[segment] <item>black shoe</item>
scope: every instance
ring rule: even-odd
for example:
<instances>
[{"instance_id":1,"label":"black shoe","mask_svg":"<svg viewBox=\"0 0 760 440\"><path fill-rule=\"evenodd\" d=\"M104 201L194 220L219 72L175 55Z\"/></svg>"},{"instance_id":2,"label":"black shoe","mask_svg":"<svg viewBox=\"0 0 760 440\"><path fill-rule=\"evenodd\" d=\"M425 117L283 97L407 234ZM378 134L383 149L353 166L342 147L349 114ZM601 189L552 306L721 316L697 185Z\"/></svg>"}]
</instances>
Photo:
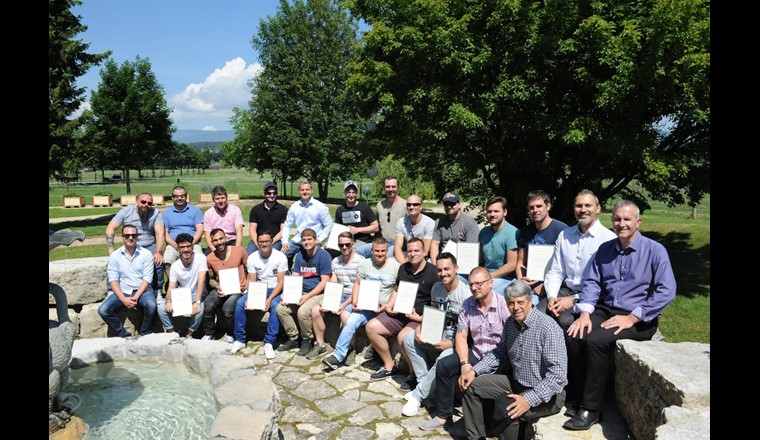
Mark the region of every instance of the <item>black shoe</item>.
<instances>
[{"instance_id":1,"label":"black shoe","mask_svg":"<svg viewBox=\"0 0 760 440\"><path fill-rule=\"evenodd\" d=\"M574 416L563 424L563 428L575 431L587 430L601 419L598 411L590 411L583 409L579 409Z\"/></svg>"},{"instance_id":2,"label":"black shoe","mask_svg":"<svg viewBox=\"0 0 760 440\"><path fill-rule=\"evenodd\" d=\"M580 404L574 403L568 403L570 404L566 404L566 411L564 412L564 416L569 417L574 417L580 407Z\"/></svg>"},{"instance_id":3,"label":"black shoe","mask_svg":"<svg viewBox=\"0 0 760 440\"><path fill-rule=\"evenodd\" d=\"M394 365L390 371L385 368L385 366L383 366L374 373L370 375L371 380L380 380L393 375L397 374L398 368Z\"/></svg>"},{"instance_id":4,"label":"black shoe","mask_svg":"<svg viewBox=\"0 0 760 440\"><path fill-rule=\"evenodd\" d=\"M300 349L297 353L298 356L305 356L310 352L312 347L313 341L309 340L303 340L301 343Z\"/></svg>"},{"instance_id":5,"label":"black shoe","mask_svg":"<svg viewBox=\"0 0 760 440\"><path fill-rule=\"evenodd\" d=\"M299 345L297 340L289 340L281 344L277 349L277 351L288 351L294 348L298 347L298 345Z\"/></svg>"},{"instance_id":6,"label":"black shoe","mask_svg":"<svg viewBox=\"0 0 760 440\"><path fill-rule=\"evenodd\" d=\"M401 391L411 391L415 389L417 385L417 382L416 375L412 374L409 374L400 385L400 386Z\"/></svg>"},{"instance_id":7,"label":"black shoe","mask_svg":"<svg viewBox=\"0 0 760 440\"><path fill-rule=\"evenodd\" d=\"M345 365L345 363L338 360L334 354L332 354L323 359L322 362L324 364L333 370L335 370Z\"/></svg>"}]
</instances>

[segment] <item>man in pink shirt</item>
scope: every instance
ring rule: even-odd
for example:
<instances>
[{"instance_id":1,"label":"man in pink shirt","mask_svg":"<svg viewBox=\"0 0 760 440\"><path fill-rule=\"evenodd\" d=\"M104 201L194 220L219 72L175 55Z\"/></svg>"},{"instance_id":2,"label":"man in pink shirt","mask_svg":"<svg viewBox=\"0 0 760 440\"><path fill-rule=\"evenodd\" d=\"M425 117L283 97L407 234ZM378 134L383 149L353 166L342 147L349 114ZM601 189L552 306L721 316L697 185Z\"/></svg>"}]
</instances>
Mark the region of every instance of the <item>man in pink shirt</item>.
<instances>
[{"instance_id":1,"label":"man in pink shirt","mask_svg":"<svg viewBox=\"0 0 760 440\"><path fill-rule=\"evenodd\" d=\"M243 227L245 224L240 208L234 205L229 205L227 190L222 186L217 186L212 189L212 194L214 206L205 211L203 220L204 234L208 248L204 249L204 254L208 255L216 250L212 240L210 232L214 229L218 228L223 230L227 239L227 246L242 246L243 238Z\"/></svg>"}]
</instances>

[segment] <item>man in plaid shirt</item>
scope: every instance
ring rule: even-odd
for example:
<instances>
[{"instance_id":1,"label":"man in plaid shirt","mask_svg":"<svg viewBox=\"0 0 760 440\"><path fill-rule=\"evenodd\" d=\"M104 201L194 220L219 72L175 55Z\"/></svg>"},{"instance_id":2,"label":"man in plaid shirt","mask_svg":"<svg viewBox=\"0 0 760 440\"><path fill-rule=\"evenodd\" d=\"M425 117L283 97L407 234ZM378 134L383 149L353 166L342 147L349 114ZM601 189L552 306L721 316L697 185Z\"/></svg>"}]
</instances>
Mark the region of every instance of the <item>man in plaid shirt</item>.
<instances>
[{"instance_id":1,"label":"man in plaid shirt","mask_svg":"<svg viewBox=\"0 0 760 440\"><path fill-rule=\"evenodd\" d=\"M463 401L463 410L468 439L477 439L497 435L502 439L518 439L519 423L511 423L519 419L525 422L529 428L538 418L558 413L564 404L565 396L564 388L567 383L567 353L562 330L553 318L543 313L534 312L531 287L525 281L517 280L507 287L504 293L510 315L505 324L501 340L497 347L459 377L459 385L462 390L466 390ZM493 374L503 365L507 374ZM533 438L530 433L524 438Z\"/></svg>"}]
</instances>

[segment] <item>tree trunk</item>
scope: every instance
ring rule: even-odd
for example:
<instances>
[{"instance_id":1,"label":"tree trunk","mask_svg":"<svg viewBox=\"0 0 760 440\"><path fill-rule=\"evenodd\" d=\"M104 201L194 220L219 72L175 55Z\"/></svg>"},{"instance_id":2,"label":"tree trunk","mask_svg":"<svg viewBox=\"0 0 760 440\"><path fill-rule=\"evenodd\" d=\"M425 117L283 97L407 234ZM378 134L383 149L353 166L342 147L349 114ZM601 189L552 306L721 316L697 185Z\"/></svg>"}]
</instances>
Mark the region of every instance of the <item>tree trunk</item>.
<instances>
[{"instance_id":1,"label":"tree trunk","mask_svg":"<svg viewBox=\"0 0 760 440\"><path fill-rule=\"evenodd\" d=\"M329 186L329 182L328 178L325 178L317 182L318 190L318 198L321 202L325 203L328 195Z\"/></svg>"},{"instance_id":2,"label":"tree trunk","mask_svg":"<svg viewBox=\"0 0 760 440\"><path fill-rule=\"evenodd\" d=\"M696 220L697 216L697 204L696 204L692 206L692 211L691 218L692 220Z\"/></svg>"},{"instance_id":3,"label":"tree trunk","mask_svg":"<svg viewBox=\"0 0 760 440\"><path fill-rule=\"evenodd\" d=\"M131 186L130 171L128 166L124 171L124 176L126 184L126 192L127 194L131 194Z\"/></svg>"}]
</instances>

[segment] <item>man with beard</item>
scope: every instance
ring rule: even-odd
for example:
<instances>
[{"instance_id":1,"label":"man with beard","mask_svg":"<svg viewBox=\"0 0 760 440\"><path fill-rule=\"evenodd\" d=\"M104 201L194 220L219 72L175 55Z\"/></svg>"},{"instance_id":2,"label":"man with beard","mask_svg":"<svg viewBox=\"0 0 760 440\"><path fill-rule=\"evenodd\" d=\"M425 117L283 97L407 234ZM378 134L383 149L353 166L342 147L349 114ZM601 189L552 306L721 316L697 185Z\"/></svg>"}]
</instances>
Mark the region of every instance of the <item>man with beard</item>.
<instances>
[{"instance_id":1,"label":"man with beard","mask_svg":"<svg viewBox=\"0 0 760 440\"><path fill-rule=\"evenodd\" d=\"M155 266L152 284L153 294L160 298L160 292L163 287L164 269L164 260L163 256L165 240L164 229L164 216L158 209L153 207L153 199L151 193L142 193L137 196L136 204L123 207L112 219L107 225L105 233L109 255L114 252L114 232L122 225L130 224L138 228L137 244L153 254L153 261Z\"/></svg>"},{"instance_id":2,"label":"man with beard","mask_svg":"<svg viewBox=\"0 0 760 440\"><path fill-rule=\"evenodd\" d=\"M387 198L378 202L376 207L381 235L386 240L388 247L387 257L393 257L394 253L394 244L396 232L396 227L398 220L406 215L406 207L405 209L406 200L399 195L399 179L395 176L389 176L384 179L384 190Z\"/></svg>"},{"instance_id":3,"label":"man with beard","mask_svg":"<svg viewBox=\"0 0 760 440\"><path fill-rule=\"evenodd\" d=\"M483 265L488 271L493 281L493 289L497 294L502 295L506 286L514 280L517 261L517 228L506 221L507 209L507 202L505 198L496 196L487 202L486 215L489 225L480 230L479 237Z\"/></svg>"},{"instance_id":4,"label":"man with beard","mask_svg":"<svg viewBox=\"0 0 760 440\"><path fill-rule=\"evenodd\" d=\"M337 207L335 215L335 223L348 226L354 240L354 251L359 255L365 258L369 258L371 249L372 234L379 231L379 224L377 218L369 206L365 203L358 200L358 187L355 181L350 180L344 183L344 189L345 203ZM331 254L334 258L340 256L340 252L337 256L332 251ZM334 251L341 251L340 248Z\"/></svg>"},{"instance_id":5,"label":"man with beard","mask_svg":"<svg viewBox=\"0 0 760 440\"><path fill-rule=\"evenodd\" d=\"M218 228L224 232L226 238L225 243L229 246L242 246L243 238L243 230L244 222L240 208L234 205L228 204L228 194L226 188L222 186L215 186L212 190L212 194L214 205L205 211L203 219L203 225L206 242L208 247L204 253L207 255L216 250L216 246L213 241L213 237L210 231Z\"/></svg>"},{"instance_id":6,"label":"man with beard","mask_svg":"<svg viewBox=\"0 0 760 440\"><path fill-rule=\"evenodd\" d=\"M176 241L177 237L183 233L189 234L193 239L193 251L197 253L202 253L200 242L203 237L203 214L199 208L188 203L187 200L187 190L182 186L175 186L172 190L172 195L173 205L168 208L163 212L166 247L164 255L164 269L165 273L169 273L171 264L180 259L180 250Z\"/></svg>"},{"instance_id":7,"label":"man with beard","mask_svg":"<svg viewBox=\"0 0 760 440\"><path fill-rule=\"evenodd\" d=\"M240 246L228 245L227 237L224 230L217 228L210 231L210 235L212 239L212 244L215 248L214 252L208 255L207 260L211 290L204 300L203 314L204 340L213 340L215 333L217 308L221 307L224 320L226 336L225 341L229 343L234 342L233 331L233 319L237 300L247 291L248 283L246 272L248 256L244 249ZM225 292L220 283L220 271L226 269L237 269L239 284L239 293L233 293Z\"/></svg>"}]
</instances>

